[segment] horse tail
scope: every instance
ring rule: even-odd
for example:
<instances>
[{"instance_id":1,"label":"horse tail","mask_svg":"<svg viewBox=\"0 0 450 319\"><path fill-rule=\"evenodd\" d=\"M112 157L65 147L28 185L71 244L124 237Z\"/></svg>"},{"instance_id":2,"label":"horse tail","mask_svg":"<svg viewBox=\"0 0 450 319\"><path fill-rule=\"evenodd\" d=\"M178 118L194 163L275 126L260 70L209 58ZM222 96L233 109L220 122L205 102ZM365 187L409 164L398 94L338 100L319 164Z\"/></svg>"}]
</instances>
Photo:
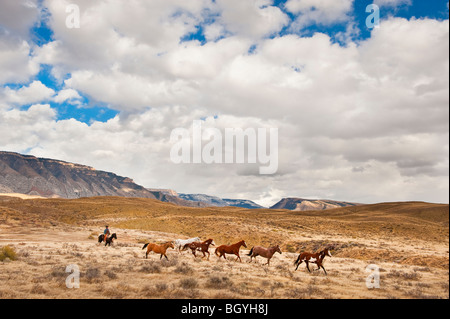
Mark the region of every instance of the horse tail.
<instances>
[{"instance_id":1,"label":"horse tail","mask_svg":"<svg viewBox=\"0 0 450 319\"><path fill-rule=\"evenodd\" d=\"M252 247L250 251L247 255L247 256L251 256L253 252L253 248L255 247Z\"/></svg>"},{"instance_id":2,"label":"horse tail","mask_svg":"<svg viewBox=\"0 0 450 319\"><path fill-rule=\"evenodd\" d=\"M219 256L218 252L218 248L219 248L218 246L215 250L215 255L218 256Z\"/></svg>"},{"instance_id":3,"label":"horse tail","mask_svg":"<svg viewBox=\"0 0 450 319\"><path fill-rule=\"evenodd\" d=\"M149 244L150 243L146 243L143 247L142 249L145 249Z\"/></svg>"},{"instance_id":4,"label":"horse tail","mask_svg":"<svg viewBox=\"0 0 450 319\"><path fill-rule=\"evenodd\" d=\"M182 249L182 251L185 251L188 247L190 244L191 243L188 243L184 245Z\"/></svg>"}]
</instances>

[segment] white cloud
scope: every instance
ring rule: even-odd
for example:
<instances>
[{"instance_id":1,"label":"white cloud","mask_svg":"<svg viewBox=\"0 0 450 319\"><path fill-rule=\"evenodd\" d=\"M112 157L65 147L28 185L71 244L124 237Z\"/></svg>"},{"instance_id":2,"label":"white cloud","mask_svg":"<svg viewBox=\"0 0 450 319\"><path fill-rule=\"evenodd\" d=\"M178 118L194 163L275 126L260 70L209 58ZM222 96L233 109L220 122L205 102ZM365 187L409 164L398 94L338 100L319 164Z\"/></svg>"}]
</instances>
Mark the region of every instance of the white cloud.
<instances>
[{"instance_id":1,"label":"white cloud","mask_svg":"<svg viewBox=\"0 0 450 319\"><path fill-rule=\"evenodd\" d=\"M292 13L298 15L294 27L295 28L301 29L312 24L329 25L345 22L350 20L349 14L353 5L353 0L288 0L285 5L286 9Z\"/></svg>"},{"instance_id":2,"label":"white cloud","mask_svg":"<svg viewBox=\"0 0 450 319\"><path fill-rule=\"evenodd\" d=\"M62 103L66 101L72 101L81 99L81 97L77 91L72 89L64 89L60 91L59 91L57 95L53 98L54 102L58 103Z\"/></svg>"},{"instance_id":3,"label":"white cloud","mask_svg":"<svg viewBox=\"0 0 450 319\"><path fill-rule=\"evenodd\" d=\"M29 29L37 22L40 15L40 11L38 8L38 4L37 0L2 0L0 3L0 33L5 32L9 36L17 36L21 38L26 38L29 34Z\"/></svg>"},{"instance_id":4,"label":"white cloud","mask_svg":"<svg viewBox=\"0 0 450 319\"><path fill-rule=\"evenodd\" d=\"M273 6L273 1L267 0L250 0L246 1L234 0L217 0L216 3L221 16L216 20L222 24L227 31L240 36L250 37L256 39L279 32L289 21L288 16L277 7Z\"/></svg>"},{"instance_id":5,"label":"white cloud","mask_svg":"<svg viewBox=\"0 0 450 319\"><path fill-rule=\"evenodd\" d=\"M25 86L21 88L16 90L6 87L0 90L0 101L4 103L4 104L25 105L41 102L51 99L55 92L53 89L47 87L41 82L36 80L32 82L29 86Z\"/></svg>"},{"instance_id":6,"label":"white cloud","mask_svg":"<svg viewBox=\"0 0 450 319\"><path fill-rule=\"evenodd\" d=\"M29 78L35 75L39 72L39 64L30 57L31 53L30 45L25 40L17 40L2 36L0 32L0 85L8 83L28 82Z\"/></svg>"}]
</instances>

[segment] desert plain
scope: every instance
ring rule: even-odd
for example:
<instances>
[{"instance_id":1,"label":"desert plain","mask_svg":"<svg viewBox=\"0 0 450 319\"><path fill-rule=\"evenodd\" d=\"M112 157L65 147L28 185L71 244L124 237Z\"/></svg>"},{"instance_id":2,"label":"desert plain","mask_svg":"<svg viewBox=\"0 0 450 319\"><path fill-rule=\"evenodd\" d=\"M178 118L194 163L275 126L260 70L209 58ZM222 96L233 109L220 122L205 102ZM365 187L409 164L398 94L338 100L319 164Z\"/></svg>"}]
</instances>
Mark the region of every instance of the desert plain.
<instances>
[{"instance_id":1,"label":"desert plain","mask_svg":"<svg viewBox=\"0 0 450 319\"><path fill-rule=\"evenodd\" d=\"M0 250L5 246L16 255L12 258L5 256L0 263L0 299L101 299L105 298L124 299L359 299L449 299L449 205L418 202L383 203L318 211L297 212L286 210L257 209L253 210L232 207L190 208L150 199L111 197L98 197L69 200L60 199L21 198L14 196L0 196ZM209 260L200 253L195 258L190 251L179 252L173 249L167 250L168 261L152 252L146 260L143 245L148 242L159 243L198 236L203 240L213 238L216 245L231 244L243 239L248 245L240 251L242 262L236 261L232 254L221 260L214 253L215 247L211 246ZM294 262L300 252L307 251L315 252L327 246L333 246L332 257L325 257L324 266L328 274L318 269L309 273L303 263L295 272ZM268 267L265 259L260 257L250 263L249 250L256 245L267 247L279 244L283 254L275 253ZM110 248L98 243L97 238L107 223L118 238ZM79 288L69 288L66 281L73 272L67 271L69 265L75 265L79 271ZM375 265L379 275L379 287L368 287L367 279L372 273L368 265Z\"/></svg>"}]
</instances>

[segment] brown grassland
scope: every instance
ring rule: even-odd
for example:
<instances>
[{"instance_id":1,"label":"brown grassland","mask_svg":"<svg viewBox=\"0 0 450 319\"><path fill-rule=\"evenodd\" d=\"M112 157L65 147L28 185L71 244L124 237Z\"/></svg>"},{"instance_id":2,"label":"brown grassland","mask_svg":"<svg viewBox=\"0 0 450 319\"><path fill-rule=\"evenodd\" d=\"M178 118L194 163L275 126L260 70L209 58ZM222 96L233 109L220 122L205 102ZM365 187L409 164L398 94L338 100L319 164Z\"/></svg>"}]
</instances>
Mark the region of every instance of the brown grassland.
<instances>
[{"instance_id":1,"label":"brown grassland","mask_svg":"<svg viewBox=\"0 0 450 319\"><path fill-rule=\"evenodd\" d=\"M232 207L220 208L196 208L182 207L149 199L109 197L86 198L73 200L55 199L23 199L6 196L0 196L0 249L5 246L16 254L14 260L5 257L0 263L0 299L11 298L258 298L296 299L301 298L449 298L449 205L418 202L384 203L321 211L299 212L266 209L250 210ZM170 248L167 253L169 260L160 260L159 255L151 254L147 260L142 245L148 242L162 243L169 240L184 239L198 236L206 240L212 237L217 245L230 244L244 239L249 247L241 249L242 263L234 261L233 255L224 260L214 255L214 247L210 248L211 256L209 261L192 255L188 250L180 254ZM300 252L317 250L330 244L334 245L333 257L327 257L324 264L329 276L320 271L308 273L303 263L296 272L293 263ZM256 263L249 263L248 251L255 245L267 246L279 244L283 253L274 255L269 266L264 265L265 259L258 257ZM68 289L65 282L68 275L64 270L71 264L78 265L81 273L79 289ZM376 264L380 270L380 289L366 288L366 266ZM119 238L110 248L97 244L97 238L106 223Z\"/></svg>"}]
</instances>

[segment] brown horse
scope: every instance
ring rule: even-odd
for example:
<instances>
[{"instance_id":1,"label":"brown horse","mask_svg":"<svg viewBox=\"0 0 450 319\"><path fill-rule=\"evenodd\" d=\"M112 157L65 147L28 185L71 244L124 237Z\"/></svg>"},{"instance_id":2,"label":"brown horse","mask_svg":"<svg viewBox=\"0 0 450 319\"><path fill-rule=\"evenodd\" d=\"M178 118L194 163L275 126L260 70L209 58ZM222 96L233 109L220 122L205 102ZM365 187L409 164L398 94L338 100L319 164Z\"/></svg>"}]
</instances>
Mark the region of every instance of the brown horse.
<instances>
[{"instance_id":1,"label":"brown horse","mask_svg":"<svg viewBox=\"0 0 450 319\"><path fill-rule=\"evenodd\" d=\"M328 274L323 266L323 261L326 256L332 257L331 253L330 252L328 247L323 250L317 253L311 254L313 253L305 252L301 253L298 257L294 264L296 266L295 270L297 270L300 264L304 261L306 264L308 271L311 272L310 268L309 267L309 263L315 263L318 267L317 271L318 270L323 269L325 273L326 276Z\"/></svg>"},{"instance_id":2,"label":"brown horse","mask_svg":"<svg viewBox=\"0 0 450 319\"><path fill-rule=\"evenodd\" d=\"M160 258L161 260L163 255L168 261L168 257L166 256L166 252L168 248L173 248L174 250L174 246L172 242L171 241L164 244L160 245L159 245L152 243L148 243L144 245L142 249L144 249L148 246L146 254L146 259L148 258L148 254L152 251L158 254L161 254Z\"/></svg>"},{"instance_id":3,"label":"brown horse","mask_svg":"<svg viewBox=\"0 0 450 319\"><path fill-rule=\"evenodd\" d=\"M251 263L253 257L254 258L256 263L256 256L260 256L264 257L268 259L267 264L268 266L269 264L271 259L275 252L279 252L281 255L282 253L278 244L275 246L268 248L266 248L258 246L253 247L250 251L248 255L249 257L250 255L250 261Z\"/></svg>"},{"instance_id":4,"label":"brown horse","mask_svg":"<svg viewBox=\"0 0 450 319\"><path fill-rule=\"evenodd\" d=\"M210 245L215 246L213 239L209 239L203 242L194 242L184 245L183 250L187 249L185 248L190 248L194 256L196 257L196 252L197 250L203 253L203 258L206 257L206 252L208 255L208 261L210 256L209 249L209 247Z\"/></svg>"},{"instance_id":5,"label":"brown horse","mask_svg":"<svg viewBox=\"0 0 450 319\"><path fill-rule=\"evenodd\" d=\"M223 256L225 260L226 258L225 254L233 254L237 256L236 260L236 262L238 258L242 263L240 256L239 255L239 250L241 246L243 246L247 249L247 246L244 240L241 240L241 241L232 245L222 245L216 248L215 253L219 258Z\"/></svg>"}]
</instances>

